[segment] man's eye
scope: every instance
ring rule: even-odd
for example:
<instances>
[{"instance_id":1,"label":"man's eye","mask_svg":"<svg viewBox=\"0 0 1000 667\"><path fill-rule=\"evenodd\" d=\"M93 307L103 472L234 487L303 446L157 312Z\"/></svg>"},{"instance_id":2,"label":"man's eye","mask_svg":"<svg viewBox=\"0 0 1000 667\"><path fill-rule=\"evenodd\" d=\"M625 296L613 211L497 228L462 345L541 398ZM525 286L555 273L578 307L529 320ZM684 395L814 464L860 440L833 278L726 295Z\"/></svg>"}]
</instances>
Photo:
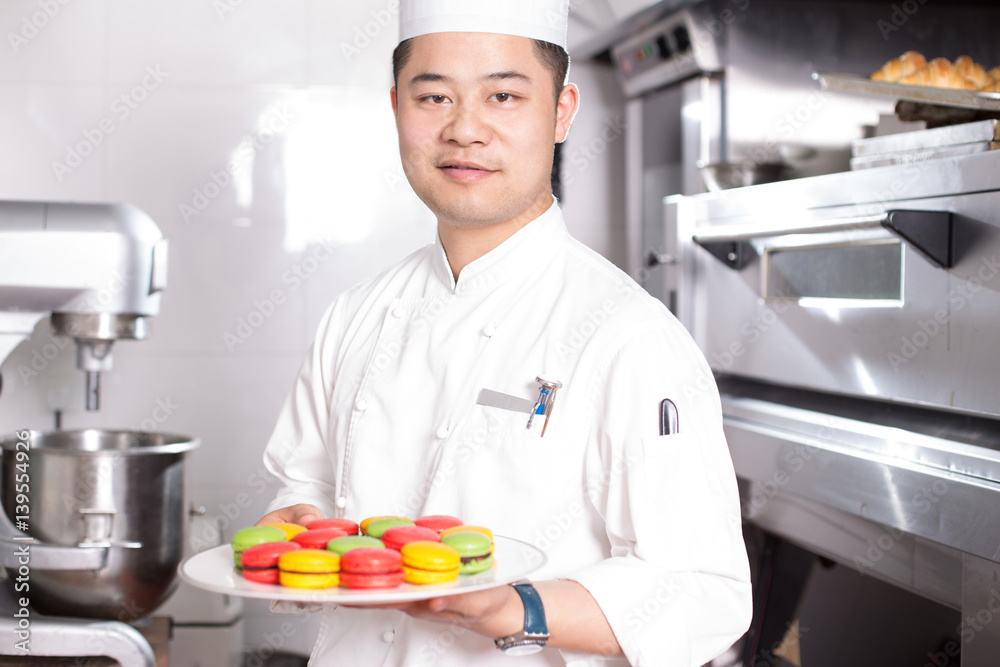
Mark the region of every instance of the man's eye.
<instances>
[{"instance_id":1,"label":"man's eye","mask_svg":"<svg viewBox=\"0 0 1000 667\"><path fill-rule=\"evenodd\" d=\"M432 95L425 98L433 103L437 104L441 104L446 100L445 96L441 95Z\"/></svg>"},{"instance_id":2,"label":"man's eye","mask_svg":"<svg viewBox=\"0 0 1000 667\"><path fill-rule=\"evenodd\" d=\"M497 101L501 103L505 103L513 100L515 98L511 94L505 93L497 93L494 97Z\"/></svg>"}]
</instances>

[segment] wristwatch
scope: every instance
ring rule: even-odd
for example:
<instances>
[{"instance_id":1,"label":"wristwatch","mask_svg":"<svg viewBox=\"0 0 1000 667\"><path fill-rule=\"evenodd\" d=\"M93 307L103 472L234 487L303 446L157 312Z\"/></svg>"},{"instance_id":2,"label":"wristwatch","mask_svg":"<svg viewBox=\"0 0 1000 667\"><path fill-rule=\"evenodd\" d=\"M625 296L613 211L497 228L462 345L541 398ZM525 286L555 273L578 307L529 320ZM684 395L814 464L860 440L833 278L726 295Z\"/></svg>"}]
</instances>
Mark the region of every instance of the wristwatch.
<instances>
[{"instance_id":1,"label":"wristwatch","mask_svg":"<svg viewBox=\"0 0 1000 667\"><path fill-rule=\"evenodd\" d=\"M541 651L546 645L549 638L542 601L538 592L531 584L526 582L512 585L523 601L525 622L523 630L511 636L496 639L495 643L498 649L507 655L530 655Z\"/></svg>"}]
</instances>

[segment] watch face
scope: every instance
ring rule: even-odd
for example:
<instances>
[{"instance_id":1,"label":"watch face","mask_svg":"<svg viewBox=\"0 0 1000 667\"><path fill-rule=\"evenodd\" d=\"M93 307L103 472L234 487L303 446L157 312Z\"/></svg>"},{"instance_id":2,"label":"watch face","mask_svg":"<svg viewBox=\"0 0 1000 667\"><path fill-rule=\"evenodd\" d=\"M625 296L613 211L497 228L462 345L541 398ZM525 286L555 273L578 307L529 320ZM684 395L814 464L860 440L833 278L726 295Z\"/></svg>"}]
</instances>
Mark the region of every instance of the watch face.
<instances>
[{"instance_id":1,"label":"watch face","mask_svg":"<svg viewBox=\"0 0 1000 667\"><path fill-rule=\"evenodd\" d=\"M523 656L535 654L543 650L544 645L535 643L526 643L512 646L507 648L503 651L505 655L516 656Z\"/></svg>"}]
</instances>

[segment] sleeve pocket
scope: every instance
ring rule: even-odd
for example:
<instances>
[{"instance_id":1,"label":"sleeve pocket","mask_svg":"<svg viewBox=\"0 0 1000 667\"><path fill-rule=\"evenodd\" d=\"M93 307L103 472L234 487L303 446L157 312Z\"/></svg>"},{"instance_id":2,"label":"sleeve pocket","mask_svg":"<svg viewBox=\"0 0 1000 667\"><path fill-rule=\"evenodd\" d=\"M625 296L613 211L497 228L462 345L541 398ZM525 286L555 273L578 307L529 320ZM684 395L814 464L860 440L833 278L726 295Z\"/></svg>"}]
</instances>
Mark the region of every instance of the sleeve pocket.
<instances>
[{"instance_id":1,"label":"sleeve pocket","mask_svg":"<svg viewBox=\"0 0 1000 667\"><path fill-rule=\"evenodd\" d=\"M704 565L704 556L725 544L724 531L719 530L719 520L724 517L724 507L716 473L710 469L697 434L680 434L642 438L640 455L629 456L629 494L633 525L636 532L636 556L673 568L696 569L699 564Z\"/></svg>"}]
</instances>

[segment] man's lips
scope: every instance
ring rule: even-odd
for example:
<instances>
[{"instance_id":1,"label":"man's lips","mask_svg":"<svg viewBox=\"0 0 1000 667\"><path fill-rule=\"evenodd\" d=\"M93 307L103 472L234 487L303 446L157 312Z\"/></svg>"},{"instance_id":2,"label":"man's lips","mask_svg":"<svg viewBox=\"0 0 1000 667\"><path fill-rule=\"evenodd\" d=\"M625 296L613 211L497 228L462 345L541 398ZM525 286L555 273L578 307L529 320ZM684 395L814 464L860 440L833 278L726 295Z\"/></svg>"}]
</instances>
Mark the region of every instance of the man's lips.
<instances>
[{"instance_id":1,"label":"man's lips","mask_svg":"<svg viewBox=\"0 0 1000 667\"><path fill-rule=\"evenodd\" d=\"M458 161L449 161L441 164L439 167L444 174L453 180L465 182L482 180L491 176L495 171L478 164L470 162Z\"/></svg>"}]
</instances>

